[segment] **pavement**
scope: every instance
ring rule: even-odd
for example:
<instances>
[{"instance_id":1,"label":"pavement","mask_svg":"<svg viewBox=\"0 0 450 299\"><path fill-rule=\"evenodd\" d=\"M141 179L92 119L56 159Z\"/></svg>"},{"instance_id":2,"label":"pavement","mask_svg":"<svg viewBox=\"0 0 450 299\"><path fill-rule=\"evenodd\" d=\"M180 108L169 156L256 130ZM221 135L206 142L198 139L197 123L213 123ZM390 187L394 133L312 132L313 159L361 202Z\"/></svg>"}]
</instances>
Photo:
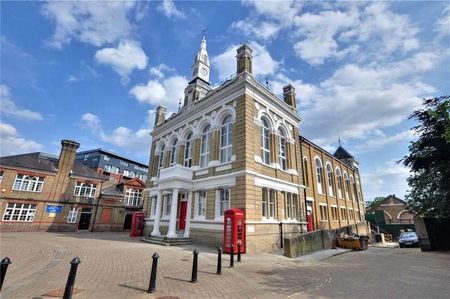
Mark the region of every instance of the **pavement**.
<instances>
[{"instance_id":1,"label":"pavement","mask_svg":"<svg viewBox=\"0 0 450 299\"><path fill-rule=\"evenodd\" d=\"M75 283L76 293L73 298L231 298L353 298L357 297L374 298L447 298L450 293L450 253L424 253L416 248L370 248L366 251L328 250L293 259L285 258L280 252L272 254L243 254L241 263L235 262L235 268L229 268L229 255L222 255L222 275L216 275L217 255L215 249L194 245L179 247L166 247L140 242L138 238L131 238L122 233L2 233L0 237L1 257L9 256L12 261L5 278L1 298L53 298L63 293L70 267L69 262L76 255L81 259ZM156 294L147 294L153 252L159 253ZM199 262L198 283L191 283L192 252L195 248L199 250Z\"/></svg>"}]
</instances>

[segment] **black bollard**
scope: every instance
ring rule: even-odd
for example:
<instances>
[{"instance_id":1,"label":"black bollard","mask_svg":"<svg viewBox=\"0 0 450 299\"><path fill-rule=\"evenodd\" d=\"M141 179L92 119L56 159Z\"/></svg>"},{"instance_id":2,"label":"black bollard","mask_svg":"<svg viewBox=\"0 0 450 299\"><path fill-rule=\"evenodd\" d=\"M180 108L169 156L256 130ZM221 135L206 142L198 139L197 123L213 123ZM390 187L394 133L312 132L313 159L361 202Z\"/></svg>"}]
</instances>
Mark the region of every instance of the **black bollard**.
<instances>
[{"instance_id":1,"label":"black bollard","mask_svg":"<svg viewBox=\"0 0 450 299\"><path fill-rule=\"evenodd\" d=\"M223 274L222 273L222 265L221 261L222 257L221 258L222 252L222 247L218 247L218 255L217 266L217 270L216 274L219 275Z\"/></svg>"},{"instance_id":2,"label":"black bollard","mask_svg":"<svg viewBox=\"0 0 450 299\"><path fill-rule=\"evenodd\" d=\"M241 242L239 239L238 244L238 249L237 262L241 262Z\"/></svg>"},{"instance_id":3,"label":"black bollard","mask_svg":"<svg viewBox=\"0 0 450 299\"><path fill-rule=\"evenodd\" d=\"M193 265L192 270L191 283L195 283L197 282L197 278L198 260L198 255L199 253L197 249L193 251L194 258L193 259Z\"/></svg>"},{"instance_id":4,"label":"black bollard","mask_svg":"<svg viewBox=\"0 0 450 299\"><path fill-rule=\"evenodd\" d=\"M71 266L68 278L66 283L63 299L71 299L72 297L73 290L76 276L77 270L77 268L80 263L80 259L78 257L74 257L76 258L73 258L71 262L70 261Z\"/></svg>"},{"instance_id":5,"label":"black bollard","mask_svg":"<svg viewBox=\"0 0 450 299\"><path fill-rule=\"evenodd\" d=\"M235 245L231 244L231 248L230 263L230 268L234 267L234 246Z\"/></svg>"},{"instance_id":6,"label":"black bollard","mask_svg":"<svg viewBox=\"0 0 450 299\"><path fill-rule=\"evenodd\" d=\"M147 292L148 293L154 293L156 290L156 282L157 270L157 266L159 255L155 252L152 257L153 261L152 260L152 265L150 279L149 286Z\"/></svg>"},{"instance_id":7,"label":"black bollard","mask_svg":"<svg viewBox=\"0 0 450 299\"><path fill-rule=\"evenodd\" d=\"M11 261L8 257L5 257L5 258L1 260L0 265L0 269L1 273L0 274L0 291L1 291L4 280L8 267L12 262Z\"/></svg>"}]
</instances>

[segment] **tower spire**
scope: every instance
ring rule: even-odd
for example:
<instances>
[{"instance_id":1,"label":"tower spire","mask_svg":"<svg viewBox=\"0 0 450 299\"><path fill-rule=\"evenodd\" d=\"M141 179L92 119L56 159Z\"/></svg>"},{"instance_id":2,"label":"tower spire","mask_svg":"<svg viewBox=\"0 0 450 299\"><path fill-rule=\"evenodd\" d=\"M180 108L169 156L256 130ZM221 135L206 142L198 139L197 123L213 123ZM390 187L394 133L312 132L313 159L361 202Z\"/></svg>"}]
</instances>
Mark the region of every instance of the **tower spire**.
<instances>
[{"instance_id":1,"label":"tower spire","mask_svg":"<svg viewBox=\"0 0 450 299\"><path fill-rule=\"evenodd\" d=\"M208 83L209 83L209 78L210 66L209 59L207 51L206 32L206 27L202 27L202 39L200 45L200 47L195 57L194 62L192 66L192 79L200 78L201 79Z\"/></svg>"}]
</instances>

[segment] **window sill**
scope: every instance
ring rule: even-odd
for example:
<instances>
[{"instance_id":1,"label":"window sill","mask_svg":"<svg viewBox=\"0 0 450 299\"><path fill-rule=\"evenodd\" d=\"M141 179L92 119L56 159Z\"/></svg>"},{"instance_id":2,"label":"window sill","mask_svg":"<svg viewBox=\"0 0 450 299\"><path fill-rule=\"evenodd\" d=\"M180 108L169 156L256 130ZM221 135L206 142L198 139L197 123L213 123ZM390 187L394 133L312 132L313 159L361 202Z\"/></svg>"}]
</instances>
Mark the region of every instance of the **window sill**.
<instances>
[{"instance_id":1,"label":"window sill","mask_svg":"<svg viewBox=\"0 0 450 299\"><path fill-rule=\"evenodd\" d=\"M12 189L12 191L23 192L38 193L42 193L42 189L41 191L37 191L25 190L20 190Z\"/></svg>"},{"instance_id":2,"label":"window sill","mask_svg":"<svg viewBox=\"0 0 450 299\"><path fill-rule=\"evenodd\" d=\"M191 220L206 220L206 217L204 216L193 216L195 217Z\"/></svg>"},{"instance_id":3,"label":"window sill","mask_svg":"<svg viewBox=\"0 0 450 299\"><path fill-rule=\"evenodd\" d=\"M266 218L262 217L261 222L266 223L279 223L279 221L273 218Z\"/></svg>"}]
</instances>

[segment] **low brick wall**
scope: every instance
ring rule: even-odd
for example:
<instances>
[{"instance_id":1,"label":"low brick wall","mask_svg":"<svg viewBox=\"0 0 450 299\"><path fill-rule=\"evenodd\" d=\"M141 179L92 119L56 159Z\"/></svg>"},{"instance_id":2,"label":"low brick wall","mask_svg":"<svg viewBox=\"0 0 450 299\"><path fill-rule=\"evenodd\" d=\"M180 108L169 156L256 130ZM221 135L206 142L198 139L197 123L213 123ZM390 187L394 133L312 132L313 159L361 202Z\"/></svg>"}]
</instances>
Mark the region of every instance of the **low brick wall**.
<instances>
[{"instance_id":1,"label":"low brick wall","mask_svg":"<svg viewBox=\"0 0 450 299\"><path fill-rule=\"evenodd\" d=\"M317 251L332 248L333 242L340 233L343 232L348 234L352 233L356 233L360 235L368 235L368 227L366 222L359 222L359 223L352 225L333 230L320 230L299 235L291 237L284 238L284 255L291 258Z\"/></svg>"}]
</instances>

